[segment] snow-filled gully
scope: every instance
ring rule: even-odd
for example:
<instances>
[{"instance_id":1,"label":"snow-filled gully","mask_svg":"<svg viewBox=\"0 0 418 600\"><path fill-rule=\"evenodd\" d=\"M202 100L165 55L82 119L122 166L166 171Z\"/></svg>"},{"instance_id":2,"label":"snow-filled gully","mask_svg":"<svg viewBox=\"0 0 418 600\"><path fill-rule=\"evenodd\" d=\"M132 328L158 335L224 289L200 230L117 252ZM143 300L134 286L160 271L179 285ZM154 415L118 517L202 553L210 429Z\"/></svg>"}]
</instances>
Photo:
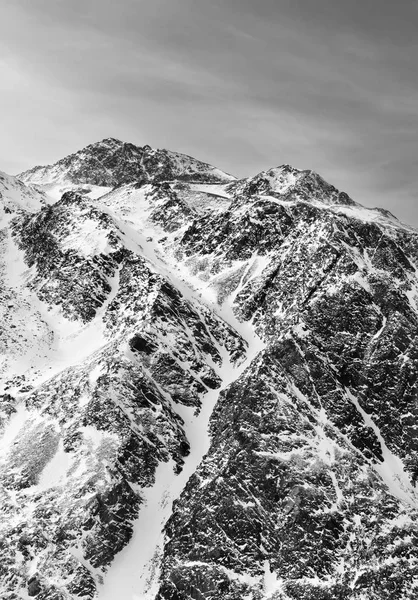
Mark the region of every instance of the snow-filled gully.
<instances>
[{"instance_id":1,"label":"snow-filled gully","mask_svg":"<svg viewBox=\"0 0 418 600\"><path fill-rule=\"evenodd\" d=\"M366 425L372 429L376 435L380 443L384 462L373 465L377 473L378 473L392 495L408 505L414 507L418 507L418 494L415 488L413 487L405 470L401 459L390 451L378 427L370 416L361 406L357 398L346 388L346 394L357 410L362 416Z\"/></svg>"},{"instance_id":2,"label":"snow-filled gully","mask_svg":"<svg viewBox=\"0 0 418 600\"><path fill-rule=\"evenodd\" d=\"M158 590L159 582L160 563L164 545L164 536L163 529L171 514L173 502L180 496L188 481L209 449L210 441L208 430L209 421L220 392L237 379L254 358L264 347L263 343L251 330L249 324L239 323L233 314L231 307L224 305L222 309L217 308L216 312L241 335L248 345L246 359L238 366L233 365L225 348L217 343L217 348L222 358L222 367L215 369L222 380L222 386L215 390L209 390L202 399L202 407L198 415L194 414L195 408L176 404L175 409L184 421L185 432L191 448L190 455L186 458L182 473L175 475L173 462L160 463L155 474L155 484L149 488L141 489L140 494L144 501L138 517L134 524L132 540L115 558L104 578L104 585L99 591L98 600L153 600ZM186 295L191 299L195 294L189 287ZM186 291L184 281L180 291Z\"/></svg>"}]
</instances>

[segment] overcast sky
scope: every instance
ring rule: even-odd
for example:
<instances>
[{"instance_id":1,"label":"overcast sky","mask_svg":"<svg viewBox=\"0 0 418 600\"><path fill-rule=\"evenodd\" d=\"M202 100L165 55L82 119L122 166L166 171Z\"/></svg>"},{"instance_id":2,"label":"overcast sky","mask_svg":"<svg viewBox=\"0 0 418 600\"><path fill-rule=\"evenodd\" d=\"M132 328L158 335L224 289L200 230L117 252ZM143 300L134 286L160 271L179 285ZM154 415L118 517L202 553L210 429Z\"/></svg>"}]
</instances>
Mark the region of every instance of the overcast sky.
<instances>
[{"instance_id":1,"label":"overcast sky","mask_svg":"<svg viewBox=\"0 0 418 600\"><path fill-rule=\"evenodd\" d=\"M261 170L284 163L316 170L326 179L365 205L387 207L403 220L418 225L418 209L416 180L418 145L418 2L412 0L151 0L0 0L0 169L13 174L38 164L48 164L94 141L110 136L136 143L185 152L239 176L250 176Z\"/></svg>"}]
</instances>

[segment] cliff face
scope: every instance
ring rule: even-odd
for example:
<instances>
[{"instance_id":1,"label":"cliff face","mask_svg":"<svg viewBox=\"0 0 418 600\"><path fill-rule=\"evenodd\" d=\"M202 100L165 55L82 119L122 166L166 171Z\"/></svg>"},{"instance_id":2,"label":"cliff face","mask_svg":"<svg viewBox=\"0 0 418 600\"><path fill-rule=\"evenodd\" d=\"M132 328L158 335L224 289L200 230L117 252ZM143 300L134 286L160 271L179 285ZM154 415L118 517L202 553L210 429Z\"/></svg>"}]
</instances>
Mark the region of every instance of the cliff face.
<instances>
[{"instance_id":1,"label":"cliff face","mask_svg":"<svg viewBox=\"0 0 418 600\"><path fill-rule=\"evenodd\" d=\"M167 524L162 583L158 598L411 598L416 594L417 570L416 558L417 394L416 233L403 228L394 219L351 205L327 204L321 196L301 200L287 191L286 199L249 195L235 197L228 211L211 219L199 219L180 237L178 255L190 263L207 265L205 272L219 296L232 293L234 312L244 322L250 321L266 345L241 376L221 396L211 417L211 449L187 485Z\"/></svg>"},{"instance_id":2,"label":"cliff face","mask_svg":"<svg viewBox=\"0 0 418 600\"><path fill-rule=\"evenodd\" d=\"M1 233L2 330L0 479L2 550L0 577L2 599L35 597L41 600L77 598L170 600L231 599L412 600L418 592L417 513L418 444L417 426L418 233L385 212L363 208L314 173L283 166L240 181L190 157L105 140L47 167L21 175L37 198L28 206L5 204ZM47 192L59 185L68 191L56 202ZM152 169L147 158L157 154L158 161Z\"/></svg>"}]
</instances>

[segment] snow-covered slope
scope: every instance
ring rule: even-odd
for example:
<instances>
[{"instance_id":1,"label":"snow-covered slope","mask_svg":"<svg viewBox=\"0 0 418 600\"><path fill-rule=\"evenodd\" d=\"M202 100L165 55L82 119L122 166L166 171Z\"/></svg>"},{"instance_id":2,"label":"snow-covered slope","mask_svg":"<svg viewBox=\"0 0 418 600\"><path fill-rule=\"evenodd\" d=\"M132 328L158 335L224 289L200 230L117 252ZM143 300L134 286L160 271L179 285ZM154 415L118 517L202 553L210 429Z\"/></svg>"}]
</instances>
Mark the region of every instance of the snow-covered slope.
<instances>
[{"instance_id":1,"label":"snow-covered slope","mask_svg":"<svg viewBox=\"0 0 418 600\"><path fill-rule=\"evenodd\" d=\"M4 220L4 214L8 214L13 213L19 209L27 210L32 212L39 209L47 200L45 193L38 187L30 185L25 185L22 181L17 178L0 171L0 219Z\"/></svg>"},{"instance_id":2,"label":"snow-covered slope","mask_svg":"<svg viewBox=\"0 0 418 600\"><path fill-rule=\"evenodd\" d=\"M2 557L0 563L0 596L6 600L35 597L39 600L202 600L313 600L413 600L417 589L418 370L418 233L385 212L363 208L314 173L283 166L240 181L185 155L133 146L108 138L48 167L37 167L20 177L57 194L52 205L33 187L34 200L22 206L24 184L6 180L21 210L6 211L0 234L1 317L0 418L0 476Z\"/></svg>"}]
</instances>

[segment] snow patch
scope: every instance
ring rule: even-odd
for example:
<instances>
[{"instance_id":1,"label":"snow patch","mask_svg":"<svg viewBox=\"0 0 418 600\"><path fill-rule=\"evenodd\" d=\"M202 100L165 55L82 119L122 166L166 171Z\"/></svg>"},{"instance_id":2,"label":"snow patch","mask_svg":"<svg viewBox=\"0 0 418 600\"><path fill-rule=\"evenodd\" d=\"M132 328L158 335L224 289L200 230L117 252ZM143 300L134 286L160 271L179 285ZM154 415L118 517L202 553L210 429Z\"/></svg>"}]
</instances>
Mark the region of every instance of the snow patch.
<instances>
[{"instance_id":1,"label":"snow patch","mask_svg":"<svg viewBox=\"0 0 418 600\"><path fill-rule=\"evenodd\" d=\"M111 246L109 246L108 237L109 231L98 226L98 221L91 219L85 219L73 232L66 237L62 247L63 250L73 250L85 257L88 257L100 254L105 254Z\"/></svg>"},{"instance_id":2,"label":"snow patch","mask_svg":"<svg viewBox=\"0 0 418 600\"><path fill-rule=\"evenodd\" d=\"M30 414L24 403L20 403L17 407L15 413L13 413L6 425L0 439L0 455L5 452L9 452L12 442L15 440L19 433L24 427L28 419Z\"/></svg>"},{"instance_id":3,"label":"snow patch","mask_svg":"<svg viewBox=\"0 0 418 600\"><path fill-rule=\"evenodd\" d=\"M52 459L47 463L40 475L37 485L38 491L43 491L59 485L65 484L67 472L70 467L72 462L70 453L64 451L62 439L59 444L56 452Z\"/></svg>"}]
</instances>

